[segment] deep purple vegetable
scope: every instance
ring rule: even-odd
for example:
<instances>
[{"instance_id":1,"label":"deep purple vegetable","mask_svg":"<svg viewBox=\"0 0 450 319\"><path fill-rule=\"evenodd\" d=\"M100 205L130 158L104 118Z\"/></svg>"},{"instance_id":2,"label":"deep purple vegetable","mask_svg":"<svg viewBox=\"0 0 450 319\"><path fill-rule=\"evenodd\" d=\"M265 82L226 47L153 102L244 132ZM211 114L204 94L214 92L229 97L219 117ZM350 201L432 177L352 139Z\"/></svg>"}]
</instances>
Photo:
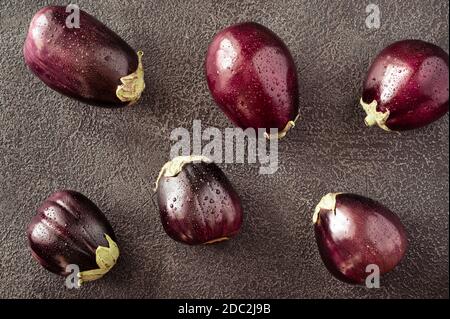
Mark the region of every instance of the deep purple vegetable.
<instances>
[{"instance_id":1,"label":"deep purple vegetable","mask_svg":"<svg viewBox=\"0 0 450 319\"><path fill-rule=\"evenodd\" d=\"M219 32L209 46L205 63L207 82L213 98L223 111L234 124L242 128L266 129L266 136L282 138L290 128L294 126L298 113L298 86L297 73L293 58L287 47L277 35L267 28L254 22L235 24ZM268 136L270 127L279 129L278 136Z\"/></svg>"},{"instance_id":2,"label":"deep purple vegetable","mask_svg":"<svg viewBox=\"0 0 450 319\"><path fill-rule=\"evenodd\" d=\"M66 24L66 20L72 12L67 13L65 6L48 6L37 12L31 22L23 50L26 64L33 73L51 88L63 94L90 104L107 107L118 107L133 104L139 99L144 88L144 73L141 60L142 52L137 53L123 40L111 30L92 16L81 10L79 28L69 28Z\"/></svg>"},{"instance_id":3,"label":"deep purple vegetable","mask_svg":"<svg viewBox=\"0 0 450 319\"><path fill-rule=\"evenodd\" d=\"M229 239L237 234L241 226L243 216L240 198L225 175L218 166L205 157L199 156L180 156L165 164L160 173L156 185L157 197L161 220L166 233L173 239L190 245L214 243Z\"/></svg>"},{"instance_id":4,"label":"deep purple vegetable","mask_svg":"<svg viewBox=\"0 0 450 319\"><path fill-rule=\"evenodd\" d=\"M364 284L368 275L366 267L371 264L379 267L380 275L384 274L392 270L402 260L407 248L407 238L405 230L398 216L379 203L363 196L353 194L337 193L330 193L323 197L317 206L313 217L316 239L321 257L329 271L337 278L345 282L355 284Z\"/></svg>"},{"instance_id":5,"label":"deep purple vegetable","mask_svg":"<svg viewBox=\"0 0 450 319\"><path fill-rule=\"evenodd\" d=\"M64 276L69 274L66 267L71 264L77 265L80 269L79 278L79 283L99 279L114 266L119 256L119 251L116 241L116 237L110 224L104 215L94 203L80 193L68 190L62 190L54 193L47 198L38 209L27 229L27 233L29 244L33 256L43 267L52 272Z\"/></svg>"},{"instance_id":6,"label":"deep purple vegetable","mask_svg":"<svg viewBox=\"0 0 450 319\"><path fill-rule=\"evenodd\" d=\"M376 58L369 69L364 85L362 98L360 102L367 114L365 121L366 125L371 126L376 124L384 130L407 130L422 127L435 121L448 112L449 106L449 71L448 67L449 59L448 54L436 45L418 40L404 40L392 44L385 48Z\"/></svg>"}]
</instances>

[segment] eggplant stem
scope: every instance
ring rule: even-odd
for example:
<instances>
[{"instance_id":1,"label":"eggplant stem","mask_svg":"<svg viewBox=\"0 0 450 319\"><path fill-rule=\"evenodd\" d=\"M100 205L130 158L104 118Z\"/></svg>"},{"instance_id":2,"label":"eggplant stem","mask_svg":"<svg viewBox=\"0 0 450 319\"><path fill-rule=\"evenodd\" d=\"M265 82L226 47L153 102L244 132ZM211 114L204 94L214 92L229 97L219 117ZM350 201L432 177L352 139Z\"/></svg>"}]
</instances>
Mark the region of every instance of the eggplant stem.
<instances>
[{"instance_id":1,"label":"eggplant stem","mask_svg":"<svg viewBox=\"0 0 450 319\"><path fill-rule=\"evenodd\" d=\"M214 239L204 243L206 245L213 244L228 240L231 238L228 237L223 237L215 239Z\"/></svg>"},{"instance_id":2,"label":"eggplant stem","mask_svg":"<svg viewBox=\"0 0 450 319\"><path fill-rule=\"evenodd\" d=\"M114 265L115 265L120 254L118 246L107 234L103 234L108 242L108 247L98 246L96 250L96 262L99 268L85 271L78 273L79 285L83 284L85 282L91 281L99 279L112 269Z\"/></svg>"},{"instance_id":3,"label":"eggplant stem","mask_svg":"<svg viewBox=\"0 0 450 319\"><path fill-rule=\"evenodd\" d=\"M278 139L282 139L286 135L288 131L294 127L295 127L296 123L296 122L299 118L299 114L298 113L294 120L288 121L288 122L282 131L278 132L276 135L270 134L269 135L266 131L264 134L265 138L269 140Z\"/></svg>"},{"instance_id":4,"label":"eggplant stem","mask_svg":"<svg viewBox=\"0 0 450 319\"><path fill-rule=\"evenodd\" d=\"M337 192L339 193L329 193L322 197L320 201L316 207L315 208L312 220L313 220L313 224L316 224L319 220L320 211L323 210L330 210L334 212L335 214L336 202L336 196L342 194L342 193Z\"/></svg>"},{"instance_id":5,"label":"eggplant stem","mask_svg":"<svg viewBox=\"0 0 450 319\"><path fill-rule=\"evenodd\" d=\"M145 88L144 75L144 71L142 61L143 52L138 50L137 54L138 58L138 66L136 71L124 77L120 78L122 84L117 87L116 91L116 95L120 101L125 102L129 102L128 105L130 106L136 103L140 98L142 93Z\"/></svg>"},{"instance_id":6,"label":"eggplant stem","mask_svg":"<svg viewBox=\"0 0 450 319\"><path fill-rule=\"evenodd\" d=\"M200 155L191 155L189 156L179 156L164 164L161 170L155 183L154 191L156 192L159 182L162 177L173 177L179 174L184 166L185 165L194 162L199 162L212 163L212 160L204 156Z\"/></svg>"},{"instance_id":7,"label":"eggplant stem","mask_svg":"<svg viewBox=\"0 0 450 319\"><path fill-rule=\"evenodd\" d=\"M381 112L377 111L377 106L378 104L376 100L374 100L370 103L365 103L361 97L360 102L360 104L366 113L367 115L364 120L367 127L368 126L372 126L376 124L381 128L386 131L391 131L386 125L386 121L388 120L390 113L388 109L386 112Z\"/></svg>"}]
</instances>

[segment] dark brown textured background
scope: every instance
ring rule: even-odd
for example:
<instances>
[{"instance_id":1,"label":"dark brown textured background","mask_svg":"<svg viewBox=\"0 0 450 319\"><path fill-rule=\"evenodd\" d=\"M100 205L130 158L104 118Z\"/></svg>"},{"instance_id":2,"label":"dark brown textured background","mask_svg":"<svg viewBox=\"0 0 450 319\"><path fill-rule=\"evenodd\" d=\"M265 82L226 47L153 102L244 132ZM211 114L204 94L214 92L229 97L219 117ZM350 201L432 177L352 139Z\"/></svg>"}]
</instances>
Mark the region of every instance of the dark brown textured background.
<instances>
[{"instance_id":1,"label":"dark brown textured background","mask_svg":"<svg viewBox=\"0 0 450 319\"><path fill-rule=\"evenodd\" d=\"M0 297L67 298L121 297L126 298L232 298L251 297L284 298L449 297L448 246L449 163L448 116L427 128L399 134L363 127L363 113L358 106L361 83L369 63L378 51L395 40L417 38L437 43L448 52L448 1L376 1L382 12L381 29L369 30L365 25L365 8L370 1L196 1L77 1L81 8L96 16L121 36L133 47L144 51L147 88L140 103L134 107L116 110L102 109L84 105L50 90L26 69L22 55L22 46L31 17L42 6L66 1L0 1L0 104ZM240 236L224 244L208 247L189 247L172 241L163 231L157 210L151 200L153 183L162 165L168 160L170 147L169 132L176 127L190 128L194 119L201 119L203 124L224 128L231 125L210 98L203 72L203 60L209 42L217 30L245 19L260 22L274 31L286 42L295 59L300 79L300 122L280 144L280 169L272 176L258 175L258 165L221 165L243 198L245 221ZM312 209L326 192L351 191L380 200L400 215L410 235L410 248L405 260L397 270L383 278L381 290L346 285L333 279L322 264L316 248L311 221ZM64 289L62 278L44 271L31 257L26 244L25 228L41 201L59 188L71 188L85 193L105 212L117 233L122 254L118 265L102 280L86 285L78 291Z\"/></svg>"}]
</instances>

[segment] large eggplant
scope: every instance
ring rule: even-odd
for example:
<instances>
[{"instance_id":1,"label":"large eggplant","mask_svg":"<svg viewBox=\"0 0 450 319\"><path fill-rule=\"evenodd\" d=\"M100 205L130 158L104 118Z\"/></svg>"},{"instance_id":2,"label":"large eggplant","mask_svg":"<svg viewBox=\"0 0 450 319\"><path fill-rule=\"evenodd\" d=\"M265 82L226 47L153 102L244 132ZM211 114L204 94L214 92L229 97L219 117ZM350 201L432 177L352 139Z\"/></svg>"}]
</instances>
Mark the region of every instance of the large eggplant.
<instances>
[{"instance_id":1,"label":"large eggplant","mask_svg":"<svg viewBox=\"0 0 450 319\"><path fill-rule=\"evenodd\" d=\"M95 18L84 11L80 10L79 28L66 25L69 14L64 6L48 6L37 12L31 22L23 50L26 64L33 73L51 88L61 93L89 104L107 107L117 107L134 104L139 98L145 87L141 51L136 53L130 46L115 33Z\"/></svg>"},{"instance_id":2,"label":"large eggplant","mask_svg":"<svg viewBox=\"0 0 450 319\"><path fill-rule=\"evenodd\" d=\"M234 124L241 128L266 129L265 137L282 138L290 128L294 127L298 112L298 84L296 66L289 50L282 40L273 32L260 24L252 22L233 25L220 31L214 38L209 46L205 63L208 86L213 98L223 111ZM270 128L278 129L278 135L270 135Z\"/></svg>"},{"instance_id":3,"label":"large eggplant","mask_svg":"<svg viewBox=\"0 0 450 319\"><path fill-rule=\"evenodd\" d=\"M330 272L337 278L345 282L355 284L364 284L368 276L367 267L378 266L380 276L390 271L398 265L406 253L407 245L407 237L405 229L398 216L381 204L369 198L354 194L346 193L330 193L323 197L316 208L313 217L314 227L319 251L324 263Z\"/></svg>"},{"instance_id":4,"label":"large eggplant","mask_svg":"<svg viewBox=\"0 0 450 319\"><path fill-rule=\"evenodd\" d=\"M243 216L240 198L221 169L207 158L202 156L181 156L175 158L164 165L156 183L156 189L162 224L167 234L176 241L191 245L216 243L229 239L237 234L241 226Z\"/></svg>"},{"instance_id":5,"label":"large eggplant","mask_svg":"<svg viewBox=\"0 0 450 319\"><path fill-rule=\"evenodd\" d=\"M369 126L376 125L387 131L393 130L398 131L414 129L430 124L443 116L449 109L449 56L444 50L433 44L419 40L404 40L393 43L380 52L370 67L364 83L362 96L360 103L367 114L364 122Z\"/></svg>"},{"instance_id":6,"label":"large eggplant","mask_svg":"<svg viewBox=\"0 0 450 319\"><path fill-rule=\"evenodd\" d=\"M63 190L54 193L47 198L38 209L27 229L27 235L32 255L43 267L52 272L64 276L69 274L67 266L76 264L80 270L78 274L80 283L99 279L109 271L115 264L119 256L119 251L116 241L116 237L110 224L104 215L94 203L82 194L75 191Z\"/></svg>"}]
</instances>

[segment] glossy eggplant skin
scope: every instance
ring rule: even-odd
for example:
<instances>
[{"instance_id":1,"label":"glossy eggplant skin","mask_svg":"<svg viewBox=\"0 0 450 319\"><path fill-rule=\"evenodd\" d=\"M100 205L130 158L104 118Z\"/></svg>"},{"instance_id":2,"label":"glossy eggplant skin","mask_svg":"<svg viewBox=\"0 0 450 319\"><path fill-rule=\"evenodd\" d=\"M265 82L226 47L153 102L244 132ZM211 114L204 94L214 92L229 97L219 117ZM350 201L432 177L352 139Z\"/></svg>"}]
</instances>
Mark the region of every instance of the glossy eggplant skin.
<instances>
[{"instance_id":1,"label":"glossy eggplant skin","mask_svg":"<svg viewBox=\"0 0 450 319\"><path fill-rule=\"evenodd\" d=\"M23 49L25 61L29 69L40 79L51 88L65 95L93 105L107 107L119 107L127 105L130 101L121 101L116 92L122 78L138 70L139 60L138 54L120 37L98 20L80 9L80 28L70 28L66 26L66 20L70 14L66 12L66 6L48 6L38 11L32 19Z\"/></svg>"},{"instance_id":2,"label":"glossy eggplant skin","mask_svg":"<svg viewBox=\"0 0 450 319\"><path fill-rule=\"evenodd\" d=\"M418 128L432 123L448 112L449 106L449 73L448 66L449 58L447 53L439 47L433 44L418 40L403 40L390 45L380 52L371 65L364 83L361 103L363 107L372 103L376 103L376 110L379 116L386 115L381 121L382 125L374 122L369 115L366 119L366 124L370 125L377 124L385 130L403 131Z\"/></svg>"},{"instance_id":3,"label":"glossy eggplant skin","mask_svg":"<svg viewBox=\"0 0 450 319\"><path fill-rule=\"evenodd\" d=\"M357 194L337 194L328 194L335 196L334 205L328 206L319 204L314 217L314 224L316 239L321 257L326 267L334 276L342 281L353 284L364 284L367 277L366 266L373 264L378 265L381 275L390 271L400 263L407 250L407 236L404 228L398 216L379 203Z\"/></svg>"},{"instance_id":4,"label":"glossy eggplant skin","mask_svg":"<svg viewBox=\"0 0 450 319\"><path fill-rule=\"evenodd\" d=\"M267 133L269 128L276 128L281 132L295 120L298 114L298 83L296 67L289 49L277 35L267 28L257 23L249 22L231 26L219 32L214 38L208 48L205 64L207 83L212 96L222 110L235 125L244 129L249 128L265 128Z\"/></svg>"},{"instance_id":5,"label":"glossy eggplant skin","mask_svg":"<svg viewBox=\"0 0 450 319\"><path fill-rule=\"evenodd\" d=\"M223 172L216 164L203 162L185 163L180 172L175 176L162 176L157 183L157 199L163 228L172 239L190 245L213 243L229 239L237 234L242 224L243 214L240 198Z\"/></svg>"},{"instance_id":6,"label":"glossy eggplant skin","mask_svg":"<svg viewBox=\"0 0 450 319\"><path fill-rule=\"evenodd\" d=\"M68 275L65 268L70 264L77 264L81 272L99 268L96 262L96 250L99 246L108 247L109 243L105 237L107 235L116 242L116 237L110 224L104 215L94 203L82 194L71 190L61 190L50 195L37 210L37 214L33 218L27 229L28 242L33 256L43 267L52 272L64 276Z\"/></svg>"}]
</instances>

